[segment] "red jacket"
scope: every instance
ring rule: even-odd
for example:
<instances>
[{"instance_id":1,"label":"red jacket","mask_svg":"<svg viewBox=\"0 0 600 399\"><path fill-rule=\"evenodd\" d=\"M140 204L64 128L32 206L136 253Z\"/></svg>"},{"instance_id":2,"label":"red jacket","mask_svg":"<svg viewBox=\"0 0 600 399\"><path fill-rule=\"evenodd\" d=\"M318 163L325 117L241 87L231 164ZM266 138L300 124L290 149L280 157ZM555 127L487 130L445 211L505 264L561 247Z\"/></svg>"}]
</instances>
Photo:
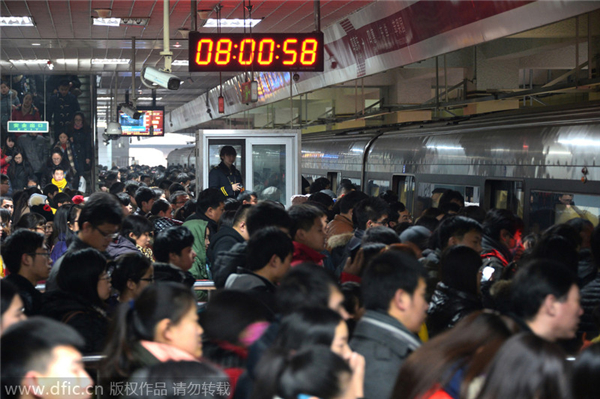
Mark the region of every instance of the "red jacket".
<instances>
[{"instance_id":1,"label":"red jacket","mask_svg":"<svg viewBox=\"0 0 600 399\"><path fill-rule=\"evenodd\" d=\"M293 242L294 250L291 265L293 267L299 264L306 262L311 262L323 267L323 260L325 256L305 245L295 241Z\"/></svg>"}]
</instances>

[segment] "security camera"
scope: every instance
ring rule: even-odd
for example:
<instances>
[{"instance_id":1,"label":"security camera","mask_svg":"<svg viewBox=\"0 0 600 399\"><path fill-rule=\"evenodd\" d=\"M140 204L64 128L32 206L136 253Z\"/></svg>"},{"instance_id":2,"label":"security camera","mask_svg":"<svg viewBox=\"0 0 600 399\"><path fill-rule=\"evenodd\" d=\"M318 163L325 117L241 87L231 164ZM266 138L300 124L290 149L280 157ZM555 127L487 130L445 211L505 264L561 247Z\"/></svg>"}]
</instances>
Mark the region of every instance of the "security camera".
<instances>
[{"instance_id":1,"label":"security camera","mask_svg":"<svg viewBox=\"0 0 600 399\"><path fill-rule=\"evenodd\" d=\"M143 115L145 113L137 111L135 107L133 105L122 103L124 104L120 104L120 109L127 115L131 118L136 120L140 119Z\"/></svg>"},{"instance_id":2,"label":"security camera","mask_svg":"<svg viewBox=\"0 0 600 399\"><path fill-rule=\"evenodd\" d=\"M142 71L141 75L143 79L167 89L174 90L178 90L182 81L181 79L174 75L157 69L152 67L145 67Z\"/></svg>"},{"instance_id":3,"label":"security camera","mask_svg":"<svg viewBox=\"0 0 600 399\"><path fill-rule=\"evenodd\" d=\"M297 82L300 80L300 75L298 73L294 73L293 75L293 79L296 83Z\"/></svg>"}]
</instances>

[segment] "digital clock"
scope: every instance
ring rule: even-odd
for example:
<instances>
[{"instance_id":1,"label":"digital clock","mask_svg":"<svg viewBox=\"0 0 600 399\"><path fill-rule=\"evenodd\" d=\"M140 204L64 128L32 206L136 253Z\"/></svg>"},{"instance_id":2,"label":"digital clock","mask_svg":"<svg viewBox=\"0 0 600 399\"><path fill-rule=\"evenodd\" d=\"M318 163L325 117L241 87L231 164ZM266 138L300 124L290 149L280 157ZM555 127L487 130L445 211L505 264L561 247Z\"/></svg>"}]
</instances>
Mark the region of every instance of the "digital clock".
<instances>
[{"instance_id":1,"label":"digital clock","mask_svg":"<svg viewBox=\"0 0 600 399\"><path fill-rule=\"evenodd\" d=\"M240 33L236 34L207 34L196 32L191 32L189 38L189 72L248 71L252 70L268 72L285 71L310 71L321 72L324 68L323 34L319 32L304 34L263 34L253 33L252 35Z\"/></svg>"}]
</instances>

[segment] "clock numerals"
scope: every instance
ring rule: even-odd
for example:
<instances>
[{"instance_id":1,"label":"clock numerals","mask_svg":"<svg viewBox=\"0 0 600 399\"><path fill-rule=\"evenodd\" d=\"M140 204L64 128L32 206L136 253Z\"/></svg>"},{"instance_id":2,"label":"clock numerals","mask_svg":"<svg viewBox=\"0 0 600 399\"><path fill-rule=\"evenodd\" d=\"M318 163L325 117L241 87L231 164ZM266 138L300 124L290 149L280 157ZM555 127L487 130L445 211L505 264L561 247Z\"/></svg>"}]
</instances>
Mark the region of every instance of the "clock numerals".
<instances>
[{"instance_id":1,"label":"clock numerals","mask_svg":"<svg viewBox=\"0 0 600 399\"><path fill-rule=\"evenodd\" d=\"M229 39L220 39L217 43L216 50L215 63L218 65L228 65L230 61L231 57L231 50L234 43Z\"/></svg>"},{"instance_id":2,"label":"clock numerals","mask_svg":"<svg viewBox=\"0 0 600 399\"><path fill-rule=\"evenodd\" d=\"M283 52L286 54L291 56L291 59L288 59L283 61L283 65L293 65L296 63L297 59L297 51L293 49L290 49L291 45L296 44L297 44L298 40L296 39L286 39L283 45Z\"/></svg>"}]
</instances>

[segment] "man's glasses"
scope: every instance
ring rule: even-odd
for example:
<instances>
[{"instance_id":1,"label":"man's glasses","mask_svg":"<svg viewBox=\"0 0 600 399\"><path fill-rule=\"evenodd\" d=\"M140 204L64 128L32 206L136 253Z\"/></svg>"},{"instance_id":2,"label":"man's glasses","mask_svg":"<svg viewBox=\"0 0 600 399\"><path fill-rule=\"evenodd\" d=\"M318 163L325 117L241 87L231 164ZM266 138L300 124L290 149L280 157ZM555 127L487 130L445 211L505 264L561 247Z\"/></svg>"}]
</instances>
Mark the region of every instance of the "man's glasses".
<instances>
[{"instance_id":1,"label":"man's glasses","mask_svg":"<svg viewBox=\"0 0 600 399\"><path fill-rule=\"evenodd\" d=\"M105 239L108 238L112 239L110 240L117 238L119 234L119 232L111 233L106 233L99 229L98 227L94 226L92 227L97 230Z\"/></svg>"}]
</instances>

